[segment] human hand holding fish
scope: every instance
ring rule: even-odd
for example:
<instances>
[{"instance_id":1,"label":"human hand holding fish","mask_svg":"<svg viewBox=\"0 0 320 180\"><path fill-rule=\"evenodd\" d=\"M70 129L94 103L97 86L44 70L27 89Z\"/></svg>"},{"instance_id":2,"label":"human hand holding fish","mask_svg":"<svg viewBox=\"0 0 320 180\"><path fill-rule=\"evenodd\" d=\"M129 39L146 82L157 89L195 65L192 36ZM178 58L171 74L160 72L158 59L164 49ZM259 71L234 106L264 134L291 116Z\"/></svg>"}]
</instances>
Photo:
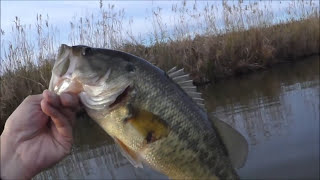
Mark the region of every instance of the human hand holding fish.
<instances>
[{"instance_id":1,"label":"human hand holding fish","mask_svg":"<svg viewBox=\"0 0 320 180\"><path fill-rule=\"evenodd\" d=\"M11 115L6 122L4 130L1 136L1 173L0 175L1 179L30 179L35 175L41 171L52 166L68 154L70 153L73 140L72 133L72 127L75 122L75 117L79 107L79 101L77 95L70 93L63 93L59 96L52 92L45 90L43 94L28 96Z\"/></svg>"}]
</instances>

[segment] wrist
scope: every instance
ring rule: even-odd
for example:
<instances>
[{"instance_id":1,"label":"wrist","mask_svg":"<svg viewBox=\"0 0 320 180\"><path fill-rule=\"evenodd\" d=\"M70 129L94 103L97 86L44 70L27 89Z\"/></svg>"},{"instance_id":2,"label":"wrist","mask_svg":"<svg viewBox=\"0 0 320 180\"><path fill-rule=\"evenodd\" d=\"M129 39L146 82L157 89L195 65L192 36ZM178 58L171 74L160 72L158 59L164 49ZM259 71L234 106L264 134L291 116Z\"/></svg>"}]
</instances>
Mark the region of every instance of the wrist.
<instances>
[{"instance_id":1,"label":"wrist","mask_svg":"<svg viewBox=\"0 0 320 180\"><path fill-rule=\"evenodd\" d=\"M0 178L1 180L12 179L30 179L33 177L26 172L26 168L24 168L20 158L18 154L16 153L15 149L11 143L7 142L7 141L3 133L0 137Z\"/></svg>"}]
</instances>

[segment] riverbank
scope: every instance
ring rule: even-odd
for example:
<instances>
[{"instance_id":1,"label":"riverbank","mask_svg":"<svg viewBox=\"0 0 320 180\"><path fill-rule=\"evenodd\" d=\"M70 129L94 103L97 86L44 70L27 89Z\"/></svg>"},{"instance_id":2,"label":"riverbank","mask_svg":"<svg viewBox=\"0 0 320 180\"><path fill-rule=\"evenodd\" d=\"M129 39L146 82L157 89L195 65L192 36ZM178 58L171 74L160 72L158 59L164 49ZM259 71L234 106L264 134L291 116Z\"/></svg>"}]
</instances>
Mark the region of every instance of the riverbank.
<instances>
[{"instance_id":1,"label":"riverbank","mask_svg":"<svg viewBox=\"0 0 320 180\"><path fill-rule=\"evenodd\" d=\"M241 8L229 10L229 6L224 4L225 11L223 11L225 17L233 17L234 21L224 18L225 30L216 30L217 22L212 22L215 8L207 8L203 14L211 14L204 17L203 28L207 30L201 34L184 36L192 32L185 30L184 25L188 22L179 21L172 34L168 35L169 31L164 28L157 12L153 18L154 28L154 34L150 34L150 45L145 45L142 40L134 39L130 41L118 37L121 27L116 24L100 24L104 21L109 22L108 19L97 19L97 24L86 19L89 25L84 24L82 19L71 24L80 29L74 29L70 32L71 44L83 44L95 47L105 47L124 51L141 57L155 64L163 70L167 70L175 66L182 68L191 75L197 85L218 81L226 78L269 68L281 62L292 62L308 56L319 55L319 18L318 7L308 12L300 18L293 18L281 23L274 25L269 17L274 17L266 10L259 10L257 16L257 9L252 8L252 14L242 13ZM15 38L14 43L8 45L8 50L1 62L0 91L0 126L3 126L5 121L24 98L31 94L38 94L47 89L50 80L52 66L58 49L54 47L55 34L50 30L50 22L41 19L41 14L37 19L38 34L37 39L39 44L35 46L33 41L26 37L30 36L17 17L12 33ZM185 7L183 12L173 10L184 21L189 12ZM98 34L106 30L111 33L106 36ZM238 21L236 17L246 19L246 23ZM100 43L106 41L107 45ZM102 10L102 15L106 12ZM116 15L115 19L120 18Z\"/></svg>"},{"instance_id":2,"label":"riverbank","mask_svg":"<svg viewBox=\"0 0 320 180\"><path fill-rule=\"evenodd\" d=\"M305 20L295 21L264 28L252 28L248 30L233 32L215 36L198 36L191 40L184 40L174 41L167 43L159 43L149 47L141 45L128 45L120 49L122 50L131 53L149 60L163 69L167 70L174 66L184 68L192 77L197 84L201 84L209 82L213 82L227 77L234 76L268 68L278 63L293 61L305 57L319 54L319 17L313 17Z\"/></svg>"}]
</instances>

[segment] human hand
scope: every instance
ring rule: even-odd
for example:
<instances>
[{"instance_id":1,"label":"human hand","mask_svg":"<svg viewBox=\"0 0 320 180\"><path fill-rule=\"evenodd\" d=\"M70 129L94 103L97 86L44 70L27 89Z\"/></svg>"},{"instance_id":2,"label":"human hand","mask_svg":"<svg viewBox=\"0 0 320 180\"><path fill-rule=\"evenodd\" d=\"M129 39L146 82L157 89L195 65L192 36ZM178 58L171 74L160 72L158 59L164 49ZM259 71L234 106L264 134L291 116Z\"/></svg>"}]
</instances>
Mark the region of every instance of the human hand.
<instances>
[{"instance_id":1,"label":"human hand","mask_svg":"<svg viewBox=\"0 0 320 180\"><path fill-rule=\"evenodd\" d=\"M1 136L1 172L0 177L3 179L30 179L42 170L50 167L70 153L73 140L72 131L72 127L75 122L76 113L79 107L79 100L76 95L69 93L64 93L59 96L47 90L44 90L43 94L28 96L11 115L6 122L4 130Z\"/></svg>"}]
</instances>

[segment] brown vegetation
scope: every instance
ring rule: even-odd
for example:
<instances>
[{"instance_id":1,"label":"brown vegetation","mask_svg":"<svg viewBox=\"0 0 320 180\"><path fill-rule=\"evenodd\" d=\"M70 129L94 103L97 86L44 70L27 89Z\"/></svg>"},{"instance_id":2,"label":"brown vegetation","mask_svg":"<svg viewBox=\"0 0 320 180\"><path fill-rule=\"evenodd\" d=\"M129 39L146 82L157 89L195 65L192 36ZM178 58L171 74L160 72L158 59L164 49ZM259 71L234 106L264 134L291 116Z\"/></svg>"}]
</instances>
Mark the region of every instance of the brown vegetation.
<instances>
[{"instance_id":1,"label":"brown vegetation","mask_svg":"<svg viewBox=\"0 0 320 180\"><path fill-rule=\"evenodd\" d=\"M196 82L214 81L226 77L266 68L277 63L288 61L293 61L303 57L312 55L319 54L319 18L313 17L305 20L295 21L264 28L252 28L248 30L232 32L220 35L197 36L191 40L179 40L166 43L159 43L149 47L141 46L127 46L122 48L123 50L145 58L154 62L162 68L167 69L176 66L185 68L192 76Z\"/></svg>"}]
</instances>

